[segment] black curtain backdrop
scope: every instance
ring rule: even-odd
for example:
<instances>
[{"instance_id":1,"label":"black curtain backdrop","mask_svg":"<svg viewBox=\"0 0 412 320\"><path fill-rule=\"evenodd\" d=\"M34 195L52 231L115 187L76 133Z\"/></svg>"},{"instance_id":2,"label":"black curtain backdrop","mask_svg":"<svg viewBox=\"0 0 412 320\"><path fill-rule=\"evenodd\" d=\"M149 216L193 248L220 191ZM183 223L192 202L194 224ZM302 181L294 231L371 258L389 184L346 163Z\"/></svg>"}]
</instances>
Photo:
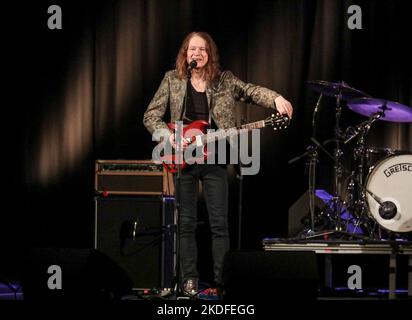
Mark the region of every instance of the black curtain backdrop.
<instances>
[{"instance_id":1,"label":"black curtain backdrop","mask_svg":"<svg viewBox=\"0 0 412 320\"><path fill-rule=\"evenodd\" d=\"M233 72L244 81L272 88L286 97L294 105L294 118L288 130L276 133L267 128L261 131L261 168L259 174L245 177L243 187L242 248L260 248L262 238L287 236L287 210L307 188L304 159L288 166L288 160L303 153L310 143L312 114L318 95L305 84L309 80L342 81L373 96L412 106L412 75L410 41L411 23L409 1L251 1L244 3L232 1L152 1L63 1L37 1L5 9L3 15L6 33L6 50L9 55L5 63L7 82L3 112L3 178L2 243L25 244L49 246L86 247L93 245L94 211L93 195L94 163L95 159L150 159L154 144L142 123L143 113L159 85L165 71L173 69L178 48L185 35L192 30L204 30L211 34L220 49L222 68ZM381 121L372 127L367 145L412 151L412 125ZM335 118L335 100L325 96L318 112L317 137L320 142L333 137ZM237 179L232 173L231 190L231 224L232 246L236 247L239 231L237 227ZM332 193L332 163L321 155L318 170L318 185ZM250 122L265 118L271 113L263 108L239 104L238 119ZM62 8L63 30L47 29L48 7L56 4ZM357 4L362 10L362 30L348 29L348 6ZM341 129L367 119L342 106ZM351 146L344 147L344 158L351 160Z\"/></svg>"}]
</instances>

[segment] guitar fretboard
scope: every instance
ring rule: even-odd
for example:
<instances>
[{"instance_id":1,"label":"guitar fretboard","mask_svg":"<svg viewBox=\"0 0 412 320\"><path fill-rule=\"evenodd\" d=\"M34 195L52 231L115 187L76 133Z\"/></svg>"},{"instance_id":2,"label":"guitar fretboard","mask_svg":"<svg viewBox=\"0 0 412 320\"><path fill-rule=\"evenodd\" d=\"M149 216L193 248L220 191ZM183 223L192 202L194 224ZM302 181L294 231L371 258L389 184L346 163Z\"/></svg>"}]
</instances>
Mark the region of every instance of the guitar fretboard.
<instances>
[{"instance_id":1,"label":"guitar fretboard","mask_svg":"<svg viewBox=\"0 0 412 320\"><path fill-rule=\"evenodd\" d=\"M229 137L238 135L240 132L244 131L248 131L254 129L258 129L262 128L266 126L264 120L260 120L255 122L246 124L241 126L238 128L234 127L229 129L221 130L217 130L219 131L209 133L202 136L201 137L203 145L213 141L223 139Z\"/></svg>"}]
</instances>

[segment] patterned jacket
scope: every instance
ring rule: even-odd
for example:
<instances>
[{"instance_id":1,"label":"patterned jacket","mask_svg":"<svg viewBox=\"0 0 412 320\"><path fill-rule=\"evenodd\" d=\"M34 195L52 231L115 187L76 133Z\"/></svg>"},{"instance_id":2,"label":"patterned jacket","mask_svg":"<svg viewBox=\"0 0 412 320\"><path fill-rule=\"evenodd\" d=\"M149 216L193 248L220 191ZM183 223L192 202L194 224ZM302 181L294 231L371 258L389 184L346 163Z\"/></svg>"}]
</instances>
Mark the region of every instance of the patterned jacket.
<instances>
[{"instance_id":1,"label":"patterned jacket","mask_svg":"<svg viewBox=\"0 0 412 320\"><path fill-rule=\"evenodd\" d=\"M207 84L206 89L207 102L211 111L211 115L216 124L219 128L225 129L236 126L234 109L236 101L251 103L265 107L274 109L275 105L274 100L280 95L274 91L251 84L247 84L241 81L229 71L225 71L220 74L217 80ZM176 69L166 73L157 91L149 105L144 115L143 123L150 133L160 128L168 128L163 118L169 105L170 108L171 122L182 120L184 99L186 90L186 80L178 77Z\"/></svg>"}]
</instances>

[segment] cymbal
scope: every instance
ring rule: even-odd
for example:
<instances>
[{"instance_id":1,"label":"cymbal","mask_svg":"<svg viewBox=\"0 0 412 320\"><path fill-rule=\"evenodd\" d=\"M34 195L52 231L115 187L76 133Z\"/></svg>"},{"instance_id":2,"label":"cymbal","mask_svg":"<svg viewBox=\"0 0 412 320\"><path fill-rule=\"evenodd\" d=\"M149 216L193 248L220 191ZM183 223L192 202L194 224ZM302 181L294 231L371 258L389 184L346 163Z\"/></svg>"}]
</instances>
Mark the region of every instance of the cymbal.
<instances>
[{"instance_id":1,"label":"cymbal","mask_svg":"<svg viewBox=\"0 0 412 320\"><path fill-rule=\"evenodd\" d=\"M385 113L379 120L387 121L392 122L412 122L412 108L395 102L382 99L378 99L365 97L364 98L360 98L349 101L347 105L351 110L355 112L365 116L369 116L375 113L382 111Z\"/></svg>"},{"instance_id":2,"label":"cymbal","mask_svg":"<svg viewBox=\"0 0 412 320\"><path fill-rule=\"evenodd\" d=\"M369 97L371 96L359 90L355 89L351 87L343 81L336 83L319 80L309 81L306 83L314 90L323 94L330 96L337 97L340 93L343 100L349 100L362 97Z\"/></svg>"}]
</instances>

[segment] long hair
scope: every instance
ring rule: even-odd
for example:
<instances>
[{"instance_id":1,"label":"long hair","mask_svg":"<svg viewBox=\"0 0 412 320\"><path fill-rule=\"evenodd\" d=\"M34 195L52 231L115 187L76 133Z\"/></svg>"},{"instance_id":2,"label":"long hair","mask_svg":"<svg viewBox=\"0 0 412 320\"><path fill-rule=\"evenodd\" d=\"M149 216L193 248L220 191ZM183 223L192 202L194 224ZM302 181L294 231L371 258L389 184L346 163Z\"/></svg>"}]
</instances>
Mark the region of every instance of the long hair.
<instances>
[{"instance_id":1,"label":"long hair","mask_svg":"<svg viewBox=\"0 0 412 320\"><path fill-rule=\"evenodd\" d=\"M206 44L206 51L208 55L208 61L204 68L205 70L205 80L210 81L214 80L220 73L219 53L216 45L212 38L208 33L204 32L192 32L187 35L183 41L178 53L176 60L176 68L178 75L180 79L185 79L187 75L188 64L187 61L187 54L188 46L190 41L194 36L198 36L205 40Z\"/></svg>"}]
</instances>

